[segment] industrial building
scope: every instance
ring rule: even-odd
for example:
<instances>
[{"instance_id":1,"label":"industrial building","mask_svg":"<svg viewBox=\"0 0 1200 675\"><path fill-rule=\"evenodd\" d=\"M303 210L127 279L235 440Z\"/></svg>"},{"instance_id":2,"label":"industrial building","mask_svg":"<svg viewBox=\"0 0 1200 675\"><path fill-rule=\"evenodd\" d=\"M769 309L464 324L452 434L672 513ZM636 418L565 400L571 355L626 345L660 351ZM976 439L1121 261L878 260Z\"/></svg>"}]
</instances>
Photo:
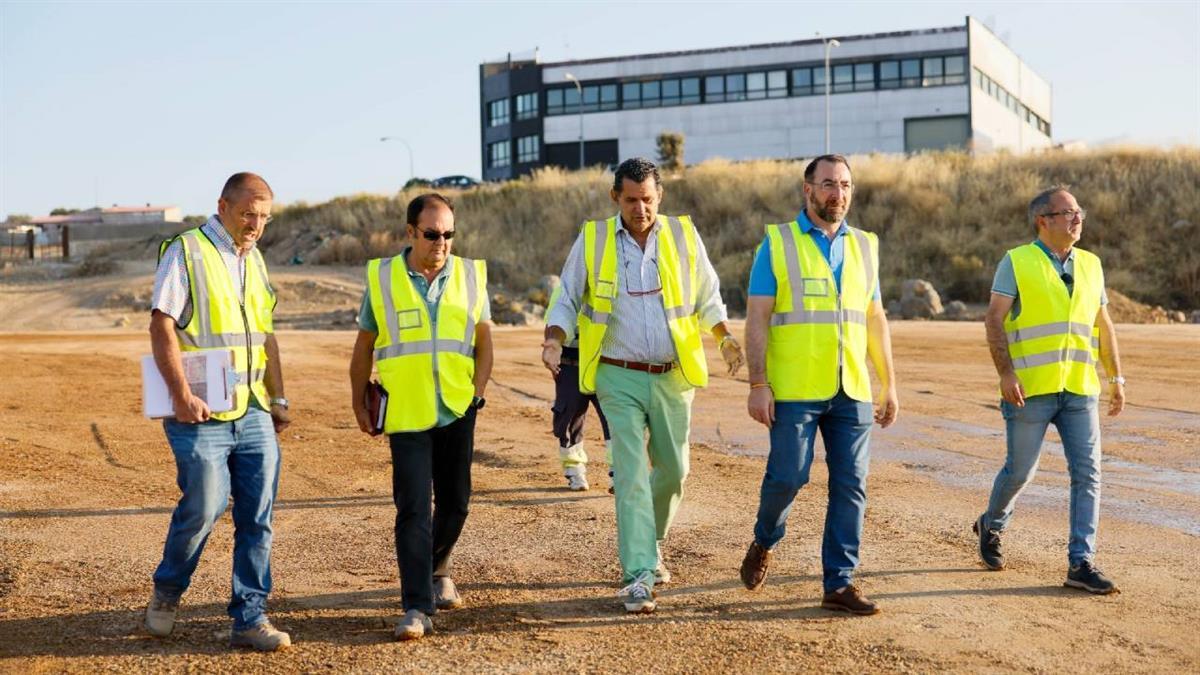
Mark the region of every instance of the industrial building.
<instances>
[{"instance_id":1,"label":"industrial building","mask_svg":"<svg viewBox=\"0 0 1200 675\"><path fill-rule=\"evenodd\" d=\"M840 153L908 153L932 149L961 148L979 152L1006 149L1018 153L1051 145L1051 85L1026 65L1006 44L978 21L968 16L962 26L812 39L780 43L545 63L536 56L480 64L481 172L485 180L505 180L547 165L579 167L581 138L585 165L612 164L630 156L655 156L657 135L667 130L684 133L686 159L690 164L721 156L733 160L810 157L825 152L827 104L831 149ZM831 86L826 100L826 55Z\"/></svg>"}]
</instances>

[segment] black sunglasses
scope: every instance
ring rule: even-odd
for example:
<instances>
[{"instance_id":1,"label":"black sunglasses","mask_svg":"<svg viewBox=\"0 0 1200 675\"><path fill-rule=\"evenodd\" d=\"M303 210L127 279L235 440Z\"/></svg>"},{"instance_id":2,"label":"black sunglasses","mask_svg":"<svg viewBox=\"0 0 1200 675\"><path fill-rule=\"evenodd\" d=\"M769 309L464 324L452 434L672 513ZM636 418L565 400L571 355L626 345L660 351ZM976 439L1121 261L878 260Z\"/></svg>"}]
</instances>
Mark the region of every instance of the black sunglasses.
<instances>
[{"instance_id":1,"label":"black sunglasses","mask_svg":"<svg viewBox=\"0 0 1200 675\"><path fill-rule=\"evenodd\" d=\"M423 230L419 228L415 228L422 234L423 238L428 241L435 242L443 238L449 241L454 237L455 231L451 230L443 232L437 232L430 230Z\"/></svg>"}]
</instances>

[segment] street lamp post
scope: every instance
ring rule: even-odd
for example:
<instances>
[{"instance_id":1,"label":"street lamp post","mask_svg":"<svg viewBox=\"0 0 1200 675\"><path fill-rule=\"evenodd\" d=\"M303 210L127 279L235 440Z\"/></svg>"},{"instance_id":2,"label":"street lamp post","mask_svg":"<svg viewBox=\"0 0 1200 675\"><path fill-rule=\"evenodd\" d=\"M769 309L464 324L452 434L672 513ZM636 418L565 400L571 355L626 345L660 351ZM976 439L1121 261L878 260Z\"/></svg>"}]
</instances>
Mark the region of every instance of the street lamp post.
<instances>
[{"instance_id":1,"label":"street lamp post","mask_svg":"<svg viewBox=\"0 0 1200 675\"><path fill-rule=\"evenodd\" d=\"M582 171L585 162L584 155L583 111L583 100L582 87L580 82L573 74L569 72L565 74L565 79L574 83L578 93L579 99L578 107L579 113L579 167Z\"/></svg>"},{"instance_id":2,"label":"street lamp post","mask_svg":"<svg viewBox=\"0 0 1200 675\"><path fill-rule=\"evenodd\" d=\"M831 49L840 46L840 42L836 39L831 39L825 41L825 147L825 154L831 154L831 143L830 136L831 116L830 108L831 86L830 57Z\"/></svg>"},{"instance_id":3,"label":"street lamp post","mask_svg":"<svg viewBox=\"0 0 1200 675\"><path fill-rule=\"evenodd\" d=\"M410 145L402 138L394 136L385 136L380 138L381 142L395 141L401 143L407 150L409 158L409 171L410 179L415 178L413 152Z\"/></svg>"}]
</instances>

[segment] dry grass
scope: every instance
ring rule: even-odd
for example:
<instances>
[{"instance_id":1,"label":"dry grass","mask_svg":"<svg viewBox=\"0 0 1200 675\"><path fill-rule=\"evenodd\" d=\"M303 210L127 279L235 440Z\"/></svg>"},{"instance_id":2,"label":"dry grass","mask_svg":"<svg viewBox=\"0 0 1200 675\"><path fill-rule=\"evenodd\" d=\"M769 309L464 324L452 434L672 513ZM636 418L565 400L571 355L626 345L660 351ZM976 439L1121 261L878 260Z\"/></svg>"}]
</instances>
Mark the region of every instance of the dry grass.
<instances>
[{"instance_id":1,"label":"dry grass","mask_svg":"<svg viewBox=\"0 0 1200 675\"><path fill-rule=\"evenodd\" d=\"M1025 216L1027 202L1041 187L1058 182L1073 184L1076 196L1089 213L1082 245L1103 258L1109 285L1140 301L1183 309L1200 308L1200 150L1117 148L1083 153L1050 152L1020 157L1002 153L976 157L951 152L914 156L876 155L851 158L857 187L850 216L851 223L881 235L884 299L896 297L903 279L918 277L931 281L947 298L978 302L986 299L995 265L1006 250L1033 237ZM534 284L541 275L558 272L582 220L615 212L608 196L611 174L595 170L574 173L549 168L530 177L456 194L459 254L488 259L494 282L518 290ZM731 309L742 310L750 264L765 223L791 220L801 206L803 163L779 161L738 162L708 161L667 179L663 212L692 215L700 229ZM405 203L418 192L414 190L391 197L357 195L314 206L300 204L286 208L272 224L263 243L273 261L285 262L298 253L308 262L354 264L400 250Z\"/></svg>"}]
</instances>

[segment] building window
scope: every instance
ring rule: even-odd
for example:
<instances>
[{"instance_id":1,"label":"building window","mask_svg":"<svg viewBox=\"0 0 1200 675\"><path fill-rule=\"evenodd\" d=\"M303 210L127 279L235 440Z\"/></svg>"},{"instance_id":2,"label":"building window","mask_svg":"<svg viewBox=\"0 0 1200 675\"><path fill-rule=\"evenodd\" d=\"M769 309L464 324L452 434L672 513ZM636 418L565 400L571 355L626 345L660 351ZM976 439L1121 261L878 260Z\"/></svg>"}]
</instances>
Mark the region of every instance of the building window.
<instances>
[{"instance_id":1,"label":"building window","mask_svg":"<svg viewBox=\"0 0 1200 675\"><path fill-rule=\"evenodd\" d=\"M546 116L563 114L564 104L563 89L551 89L546 92Z\"/></svg>"},{"instance_id":2,"label":"building window","mask_svg":"<svg viewBox=\"0 0 1200 675\"><path fill-rule=\"evenodd\" d=\"M750 73L746 76L746 98L754 100L766 98L766 74L762 72Z\"/></svg>"},{"instance_id":3,"label":"building window","mask_svg":"<svg viewBox=\"0 0 1200 675\"><path fill-rule=\"evenodd\" d=\"M709 76L705 78L705 86L704 99L706 103L721 102L725 100L724 91L725 93L724 76Z\"/></svg>"},{"instance_id":4,"label":"building window","mask_svg":"<svg viewBox=\"0 0 1200 675\"><path fill-rule=\"evenodd\" d=\"M725 89L726 101L740 101L746 99L746 75L741 73L725 75Z\"/></svg>"},{"instance_id":5,"label":"building window","mask_svg":"<svg viewBox=\"0 0 1200 675\"><path fill-rule=\"evenodd\" d=\"M637 82L629 82L622 85L622 98L623 108L628 109L637 109L641 107L641 83Z\"/></svg>"},{"instance_id":6,"label":"building window","mask_svg":"<svg viewBox=\"0 0 1200 675\"><path fill-rule=\"evenodd\" d=\"M515 96L515 120L523 120L534 119L538 117L537 94L532 92Z\"/></svg>"},{"instance_id":7,"label":"building window","mask_svg":"<svg viewBox=\"0 0 1200 675\"><path fill-rule=\"evenodd\" d=\"M657 107L660 105L660 81L642 82L641 84L642 108Z\"/></svg>"},{"instance_id":8,"label":"building window","mask_svg":"<svg viewBox=\"0 0 1200 675\"><path fill-rule=\"evenodd\" d=\"M517 139L517 163L523 163L538 162L540 157L539 140L538 135L522 136Z\"/></svg>"},{"instance_id":9,"label":"building window","mask_svg":"<svg viewBox=\"0 0 1200 675\"><path fill-rule=\"evenodd\" d=\"M697 76L690 78L684 78L680 80L681 96L680 102L685 105L692 104L698 104L701 100L700 80Z\"/></svg>"},{"instance_id":10,"label":"building window","mask_svg":"<svg viewBox=\"0 0 1200 675\"><path fill-rule=\"evenodd\" d=\"M509 123L509 102L507 98L496 100L488 103L488 125L491 127L501 126Z\"/></svg>"},{"instance_id":11,"label":"building window","mask_svg":"<svg viewBox=\"0 0 1200 675\"><path fill-rule=\"evenodd\" d=\"M838 64L833 66L833 72L832 89L833 93L840 93L853 91L853 66L849 64Z\"/></svg>"},{"instance_id":12,"label":"building window","mask_svg":"<svg viewBox=\"0 0 1200 675\"><path fill-rule=\"evenodd\" d=\"M905 59L900 62L900 74L901 78L900 83L900 87L916 87L920 86L920 59Z\"/></svg>"},{"instance_id":13,"label":"building window","mask_svg":"<svg viewBox=\"0 0 1200 675\"><path fill-rule=\"evenodd\" d=\"M922 86L939 86L944 84L943 67L943 61L942 57L931 57L923 59L924 63L923 66L924 76L922 80Z\"/></svg>"},{"instance_id":14,"label":"building window","mask_svg":"<svg viewBox=\"0 0 1200 675\"><path fill-rule=\"evenodd\" d=\"M661 102L663 106L670 106L679 105L681 101L680 90L680 80L676 79L667 79L662 81L661 86Z\"/></svg>"},{"instance_id":15,"label":"building window","mask_svg":"<svg viewBox=\"0 0 1200 675\"><path fill-rule=\"evenodd\" d=\"M618 88L616 84L608 84L599 86L600 92L600 110L605 111L609 111L618 109Z\"/></svg>"},{"instance_id":16,"label":"building window","mask_svg":"<svg viewBox=\"0 0 1200 675\"><path fill-rule=\"evenodd\" d=\"M768 98L777 98L787 96L787 72L784 70L777 70L767 72L767 94Z\"/></svg>"},{"instance_id":17,"label":"building window","mask_svg":"<svg viewBox=\"0 0 1200 675\"><path fill-rule=\"evenodd\" d=\"M1017 115L1019 119L1023 120L1048 137L1050 134L1050 125L1031 110L1016 97L1002 87L988 76L976 68L973 71L972 75L975 86Z\"/></svg>"},{"instance_id":18,"label":"building window","mask_svg":"<svg viewBox=\"0 0 1200 675\"><path fill-rule=\"evenodd\" d=\"M879 89L893 89L900 87L900 68L899 61L893 60L879 62Z\"/></svg>"},{"instance_id":19,"label":"building window","mask_svg":"<svg viewBox=\"0 0 1200 675\"><path fill-rule=\"evenodd\" d=\"M949 85L958 84L962 84L966 82L965 66L965 57L961 56L945 56L944 67L945 84Z\"/></svg>"},{"instance_id":20,"label":"building window","mask_svg":"<svg viewBox=\"0 0 1200 675\"><path fill-rule=\"evenodd\" d=\"M511 162L511 150L509 140L488 144L488 162L489 168L501 168L510 166Z\"/></svg>"},{"instance_id":21,"label":"building window","mask_svg":"<svg viewBox=\"0 0 1200 675\"><path fill-rule=\"evenodd\" d=\"M854 91L860 91L875 90L875 72L874 63L860 63L854 65Z\"/></svg>"},{"instance_id":22,"label":"building window","mask_svg":"<svg viewBox=\"0 0 1200 675\"><path fill-rule=\"evenodd\" d=\"M813 68L798 68L792 70L792 89L791 94L794 96L803 96L812 95L816 93L813 88L812 73Z\"/></svg>"}]
</instances>

